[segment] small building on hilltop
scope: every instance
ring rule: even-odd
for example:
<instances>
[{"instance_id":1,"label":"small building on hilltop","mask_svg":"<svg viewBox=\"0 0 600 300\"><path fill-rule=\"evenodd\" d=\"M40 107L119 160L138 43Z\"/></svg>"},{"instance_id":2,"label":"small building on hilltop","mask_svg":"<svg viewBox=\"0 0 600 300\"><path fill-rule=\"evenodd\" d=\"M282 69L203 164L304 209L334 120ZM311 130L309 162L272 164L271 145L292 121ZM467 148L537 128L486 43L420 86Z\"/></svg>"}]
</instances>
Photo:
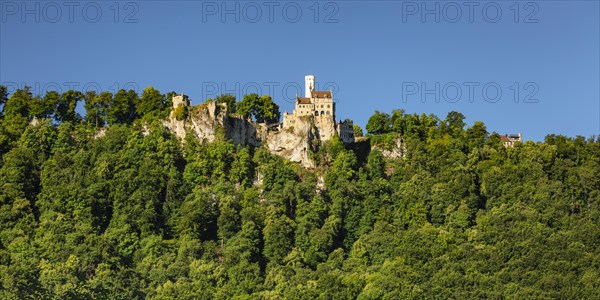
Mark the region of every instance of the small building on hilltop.
<instances>
[{"instance_id":1,"label":"small building on hilltop","mask_svg":"<svg viewBox=\"0 0 600 300\"><path fill-rule=\"evenodd\" d=\"M336 134L341 138L344 143L350 143L354 142L353 126L352 121L348 120L341 122L335 122L336 112L336 104L334 100L332 91L319 91L315 90L315 75L307 75L305 78L305 93L304 97L296 97L295 107L292 113L284 112L282 129L293 127L297 119L303 117L312 118L316 127L319 131L320 138L324 141L328 140Z\"/></svg>"},{"instance_id":2,"label":"small building on hilltop","mask_svg":"<svg viewBox=\"0 0 600 300\"><path fill-rule=\"evenodd\" d=\"M521 133L517 133L519 134L509 134L502 136L501 137L501 142L502 140L504 146L507 147L513 147L516 142L522 142L522 138Z\"/></svg>"},{"instance_id":3,"label":"small building on hilltop","mask_svg":"<svg viewBox=\"0 0 600 300\"><path fill-rule=\"evenodd\" d=\"M351 143L355 142L354 129L354 125L352 120L346 119L345 121L341 121L335 124L338 131L339 136L344 143Z\"/></svg>"},{"instance_id":4,"label":"small building on hilltop","mask_svg":"<svg viewBox=\"0 0 600 300\"><path fill-rule=\"evenodd\" d=\"M191 106L191 101L190 101L188 96L183 94L174 95L172 98L172 104L174 108L178 107L179 106L187 107Z\"/></svg>"}]
</instances>

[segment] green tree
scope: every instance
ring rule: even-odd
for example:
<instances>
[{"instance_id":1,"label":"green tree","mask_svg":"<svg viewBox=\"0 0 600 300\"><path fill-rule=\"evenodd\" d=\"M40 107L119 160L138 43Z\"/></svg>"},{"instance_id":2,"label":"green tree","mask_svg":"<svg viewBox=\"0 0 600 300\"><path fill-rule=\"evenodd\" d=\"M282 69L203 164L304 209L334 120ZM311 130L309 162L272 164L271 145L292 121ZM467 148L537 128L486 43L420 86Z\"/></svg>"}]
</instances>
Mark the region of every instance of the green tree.
<instances>
[{"instance_id":1,"label":"green tree","mask_svg":"<svg viewBox=\"0 0 600 300\"><path fill-rule=\"evenodd\" d=\"M77 103L82 100L84 96L81 92L77 91L70 90L62 94L61 94L57 104L56 104L54 116L57 122L77 122L81 120L81 116L76 112Z\"/></svg>"},{"instance_id":2,"label":"green tree","mask_svg":"<svg viewBox=\"0 0 600 300\"><path fill-rule=\"evenodd\" d=\"M35 117L39 119L51 118L55 112L57 104L59 103L60 98L60 94L55 91L48 91L42 99L37 98L33 101L32 105L31 114Z\"/></svg>"},{"instance_id":3,"label":"green tree","mask_svg":"<svg viewBox=\"0 0 600 300\"><path fill-rule=\"evenodd\" d=\"M245 117L252 117L256 122L261 123L265 123L269 124L278 122L280 117L279 106L273 102L270 96L266 95L260 97L256 94L248 94L250 95L245 95L243 100L237 104L237 113Z\"/></svg>"},{"instance_id":4,"label":"green tree","mask_svg":"<svg viewBox=\"0 0 600 300\"><path fill-rule=\"evenodd\" d=\"M235 113L236 111L236 99L235 95L229 94L223 94L218 96L213 100L217 103L225 103L227 106L229 112L231 113Z\"/></svg>"},{"instance_id":5,"label":"green tree","mask_svg":"<svg viewBox=\"0 0 600 300\"><path fill-rule=\"evenodd\" d=\"M486 127L483 122L479 121L476 121L473 126L467 129L466 132L466 136L465 136L468 141L470 148L478 147L482 147L484 144L488 136L488 133Z\"/></svg>"},{"instance_id":6,"label":"green tree","mask_svg":"<svg viewBox=\"0 0 600 300\"><path fill-rule=\"evenodd\" d=\"M160 116L162 112L166 111L166 101L164 96L157 90L150 86L145 88L136 106L137 114L141 117L148 115L149 116Z\"/></svg>"},{"instance_id":7,"label":"green tree","mask_svg":"<svg viewBox=\"0 0 600 300\"><path fill-rule=\"evenodd\" d=\"M0 85L0 106L3 106L6 102L8 98L8 94L7 87L3 85ZM2 116L2 111L0 111L0 116Z\"/></svg>"},{"instance_id":8,"label":"green tree","mask_svg":"<svg viewBox=\"0 0 600 300\"><path fill-rule=\"evenodd\" d=\"M111 92L103 92L98 95L94 92L88 92L85 96L85 103L86 115L85 119L87 123L96 127L103 127L107 119L107 111L113 100Z\"/></svg>"},{"instance_id":9,"label":"green tree","mask_svg":"<svg viewBox=\"0 0 600 300\"><path fill-rule=\"evenodd\" d=\"M293 221L286 216L285 215L277 216L275 212L271 209L268 217L267 217L265 226L263 231L264 239L264 248L263 252L266 259L275 264L282 264L284 259L292 248L293 244L293 236L294 226Z\"/></svg>"},{"instance_id":10,"label":"green tree","mask_svg":"<svg viewBox=\"0 0 600 300\"><path fill-rule=\"evenodd\" d=\"M33 101L33 97L27 86L22 90L20 89L16 90L6 102L3 108L4 115L4 119L2 120L0 133L3 133L0 139L1 147L6 151L10 150L14 142L16 142L27 126L30 119L30 111Z\"/></svg>"},{"instance_id":11,"label":"green tree","mask_svg":"<svg viewBox=\"0 0 600 300\"><path fill-rule=\"evenodd\" d=\"M366 168L370 179L384 178L385 167L384 158L381 151L376 150L372 150L369 154L367 161Z\"/></svg>"},{"instance_id":12,"label":"green tree","mask_svg":"<svg viewBox=\"0 0 600 300\"><path fill-rule=\"evenodd\" d=\"M366 126L367 132L371 134L380 134L389 132L391 128L391 123L390 125L391 120L389 114L377 111L370 117Z\"/></svg>"},{"instance_id":13,"label":"green tree","mask_svg":"<svg viewBox=\"0 0 600 300\"><path fill-rule=\"evenodd\" d=\"M462 131L465 125L466 125L464 121L465 117L463 114L455 111L452 111L448 113L444 122L447 129L450 134L455 137L458 137Z\"/></svg>"},{"instance_id":14,"label":"green tree","mask_svg":"<svg viewBox=\"0 0 600 300\"><path fill-rule=\"evenodd\" d=\"M7 119L14 118L24 118L26 121L29 117L29 113L32 105L33 97L29 87L25 87L25 89L17 89L5 103L3 109L4 114Z\"/></svg>"},{"instance_id":15,"label":"green tree","mask_svg":"<svg viewBox=\"0 0 600 300\"><path fill-rule=\"evenodd\" d=\"M137 118L136 112L136 108L135 104L139 101L138 96L136 92L132 90L126 91L121 88L114 96L111 105L109 105L107 113L107 120L110 125L117 124L130 124Z\"/></svg>"},{"instance_id":16,"label":"green tree","mask_svg":"<svg viewBox=\"0 0 600 300\"><path fill-rule=\"evenodd\" d=\"M355 124L354 123L353 128L354 136L357 137L362 137L364 134L362 129L359 125Z\"/></svg>"}]
</instances>

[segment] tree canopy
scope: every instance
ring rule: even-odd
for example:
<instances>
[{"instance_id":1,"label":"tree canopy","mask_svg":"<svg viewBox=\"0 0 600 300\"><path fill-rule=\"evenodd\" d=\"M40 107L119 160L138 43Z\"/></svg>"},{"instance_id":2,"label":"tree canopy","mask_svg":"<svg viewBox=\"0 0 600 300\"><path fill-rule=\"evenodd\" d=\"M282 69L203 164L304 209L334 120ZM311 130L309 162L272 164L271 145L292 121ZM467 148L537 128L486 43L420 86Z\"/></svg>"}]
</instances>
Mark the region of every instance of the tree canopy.
<instances>
[{"instance_id":1,"label":"tree canopy","mask_svg":"<svg viewBox=\"0 0 600 300\"><path fill-rule=\"evenodd\" d=\"M245 95L242 101L236 104L237 113L245 117L252 117L256 122L263 123L275 123L279 121L280 117L280 113L278 105L274 103L270 96L267 95L259 96L256 94L248 94L250 95Z\"/></svg>"},{"instance_id":2,"label":"tree canopy","mask_svg":"<svg viewBox=\"0 0 600 300\"><path fill-rule=\"evenodd\" d=\"M140 102L164 99L151 89L140 98L135 92L99 93L50 93L37 97L25 88L5 97L0 127L0 299L469 299L476 298L513 299L548 298L571 299L600 299L600 206L600 139L549 134L543 142L528 141L504 148L498 133L489 133L483 121L465 125L463 114L453 113L443 120L434 115L376 112L363 147L345 146L337 139L323 142L313 155L317 167L312 171L272 154L264 147L242 147L220 137L208 144L190 134L182 143L155 118L166 113L157 106L137 107ZM238 104L238 111L261 120L274 120L275 108L268 117L255 104L272 100L253 95ZM389 140L394 148L398 139L406 150L403 158L386 155ZM85 101L86 115L83 119L70 108L78 101ZM34 117L42 119L36 124L30 124Z\"/></svg>"}]
</instances>

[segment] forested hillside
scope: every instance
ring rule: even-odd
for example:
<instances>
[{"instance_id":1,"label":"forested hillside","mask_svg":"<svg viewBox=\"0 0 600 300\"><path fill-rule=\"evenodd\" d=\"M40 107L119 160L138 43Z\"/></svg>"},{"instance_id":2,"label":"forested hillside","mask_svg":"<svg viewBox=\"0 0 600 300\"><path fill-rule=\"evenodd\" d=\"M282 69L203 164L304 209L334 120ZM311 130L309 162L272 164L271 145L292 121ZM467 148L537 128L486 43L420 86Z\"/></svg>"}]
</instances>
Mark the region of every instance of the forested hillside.
<instances>
[{"instance_id":1,"label":"forested hillside","mask_svg":"<svg viewBox=\"0 0 600 300\"><path fill-rule=\"evenodd\" d=\"M505 149L497 133L488 133L484 123L465 124L463 114L452 112L442 119L432 115L405 114L401 109L388 113L376 112L367 123L365 142L377 147L345 147L338 139L324 143L313 156L317 167L310 171L259 148L237 147L223 138L206 145L190 136L181 142L159 122L170 113L170 95L148 87L141 96L132 91L109 93L50 92L38 97L23 89L9 95L0 87L0 151L0 299L444 299L490 298L495 299L600 299L600 139L548 135L543 143L525 142ZM391 147L399 137L406 148L405 158L389 159L379 149ZM83 102L87 113L82 118L74 107ZM228 96L214 101L233 101Z\"/></svg>"}]
</instances>

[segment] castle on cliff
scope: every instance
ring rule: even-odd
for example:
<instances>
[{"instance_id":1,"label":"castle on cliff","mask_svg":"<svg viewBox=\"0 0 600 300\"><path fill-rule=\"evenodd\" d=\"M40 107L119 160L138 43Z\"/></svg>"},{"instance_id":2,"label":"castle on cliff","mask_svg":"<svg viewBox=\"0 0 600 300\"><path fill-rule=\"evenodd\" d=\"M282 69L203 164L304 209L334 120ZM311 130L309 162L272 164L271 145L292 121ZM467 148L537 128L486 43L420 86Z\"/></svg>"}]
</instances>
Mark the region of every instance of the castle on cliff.
<instances>
[{"instance_id":1,"label":"castle on cliff","mask_svg":"<svg viewBox=\"0 0 600 300\"><path fill-rule=\"evenodd\" d=\"M354 142L353 122L351 120L335 122L335 112L336 104L334 101L332 91L319 91L315 90L315 75L307 75L305 78L305 97L296 97L295 108L291 114L284 111L282 128L284 129L293 127L298 118L313 118L315 126L318 130L321 140L325 141L330 139L337 134L345 144Z\"/></svg>"},{"instance_id":2,"label":"castle on cliff","mask_svg":"<svg viewBox=\"0 0 600 300\"><path fill-rule=\"evenodd\" d=\"M321 141L325 141L329 140L337 134L344 143L353 143L355 140L353 126L353 122L350 120L336 122L336 104L334 100L332 91L319 91L315 90L315 75L307 75L305 78L305 97L296 97L295 108L292 113L283 112L283 123L279 125L279 129L284 130L291 130L297 125L311 121L316 129L316 134ZM190 107L192 104L187 95L182 93L172 96L172 104L174 108L181 107ZM212 102L211 117L217 114L217 106ZM226 103L220 103L218 107L222 106L226 109Z\"/></svg>"}]
</instances>

